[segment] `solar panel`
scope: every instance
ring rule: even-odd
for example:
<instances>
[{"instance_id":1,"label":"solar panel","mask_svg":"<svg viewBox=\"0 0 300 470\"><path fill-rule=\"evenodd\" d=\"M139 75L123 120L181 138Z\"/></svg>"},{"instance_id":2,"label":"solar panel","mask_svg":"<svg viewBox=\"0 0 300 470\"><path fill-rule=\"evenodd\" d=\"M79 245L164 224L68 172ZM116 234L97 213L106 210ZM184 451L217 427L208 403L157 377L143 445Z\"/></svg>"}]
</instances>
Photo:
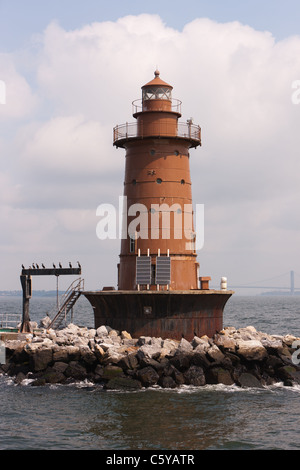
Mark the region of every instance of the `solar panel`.
<instances>
[{"instance_id":1,"label":"solar panel","mask_svg":"<svg viewBox=\"0 0 300 470\"><path fill-rule=\"evenodd\" d=\"M136 258L136 280L137 284L143 285L144 284L151 284L151 257L149 256L140 256Z\"/></svg>"},{"instance_id":2,"label":"solar panel","mask_svg":"<svg viewBox=\"0 0 300 470\"><path fill-rule=\"evenodd\" d=\"M170 257L166 256L159 256L157 257L156 258L156 284L160 284L161 285L166 284L170 284L171 280L171 262Z\"/></svg>"}]
</instances>

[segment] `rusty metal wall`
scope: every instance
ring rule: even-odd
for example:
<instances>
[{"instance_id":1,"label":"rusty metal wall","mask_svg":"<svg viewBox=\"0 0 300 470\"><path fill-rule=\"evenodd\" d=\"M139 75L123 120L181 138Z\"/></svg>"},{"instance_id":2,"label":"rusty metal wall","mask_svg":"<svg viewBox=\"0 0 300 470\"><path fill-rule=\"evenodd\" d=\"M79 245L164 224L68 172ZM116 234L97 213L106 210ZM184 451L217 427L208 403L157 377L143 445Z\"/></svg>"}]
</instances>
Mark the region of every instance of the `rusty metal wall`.
<instances>
[{"instance_id":1,"label":"rusty metal wall","mask_svg":"<svg viewBox=\"0 0 300 470\"><path fill-rule=\"evenodd\" d=\"M232 291L223 292L217 291L147 292L137 292L104 291L100 292L85 292L84 294L94 308L95 329L104 324L119 330L127 330L134 338L142 335L149 336L175 339L179 340L183 337L189 341L196 335L200 337L205 334L211 336L223 328L223 310L226 303L232 294Z\"/></svg>"}]
</instances>

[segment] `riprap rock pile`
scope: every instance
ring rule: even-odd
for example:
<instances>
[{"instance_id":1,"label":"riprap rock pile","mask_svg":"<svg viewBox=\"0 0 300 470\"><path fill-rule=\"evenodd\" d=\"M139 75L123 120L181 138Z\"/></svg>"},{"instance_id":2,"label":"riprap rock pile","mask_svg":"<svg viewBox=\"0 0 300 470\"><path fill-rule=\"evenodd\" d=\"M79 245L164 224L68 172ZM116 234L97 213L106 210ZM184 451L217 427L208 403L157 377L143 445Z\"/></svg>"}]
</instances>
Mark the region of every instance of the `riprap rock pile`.
<instances>
[{"instance_id":1,"label":"riprap rock pile","mask_svg":"<svg viewBox=\"0 0 300 470\"><path fill-rule=\"evenodd\" d=\"M6 341L6 364L0 365L0 371L13 377L17 384L26 379L31 379L31 385L44 385L48 383L66 383L85 380L101 384L108 389L124 389L135 390L143 387L160 386L166 388L174 388L184 385L202 386L209 384L237 385L241 387L261 387L278 382L288 386L300 383L300 370L297 350L299 338L289 335L282 336L263 333L250 326L243 328L226 327L211 338L204 336L200 338L195 336L190 343L184 338L180 341L142 336L134 339L126 330L119 332L107 326L101 326L97 330L70 324L62 330L40 329L20 340Z\"/></svg>"}]
</instances>

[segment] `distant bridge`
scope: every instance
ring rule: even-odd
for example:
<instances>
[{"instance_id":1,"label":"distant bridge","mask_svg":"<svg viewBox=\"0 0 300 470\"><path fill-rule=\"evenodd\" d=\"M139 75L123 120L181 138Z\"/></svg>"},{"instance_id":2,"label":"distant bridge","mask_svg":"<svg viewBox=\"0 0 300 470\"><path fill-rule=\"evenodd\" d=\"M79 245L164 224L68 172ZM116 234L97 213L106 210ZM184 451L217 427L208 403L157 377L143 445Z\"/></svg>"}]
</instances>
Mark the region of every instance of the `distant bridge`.
<instances>
[{"instance_id":1,"label":"distant bridge","mask_svg":"<svg viewBox=\"0 0 300 470\"><path fill-rule=\"evenodd\" d=\"M300 277L300 275L296 273L292 270L292 271L267 279L260 281L256 281L252 285L252 283L241 285L231 285L230 283L230 288L233 289L241 288L246 289L269 289L277 291L287 291L291 293L289 294L293 294L297 291L300 291L300 288L296 288L295 285L295 274ZM283 276L287 276L289 273L289 285L285 286L264 285L264 283L269 281L273 281L276 279L283 278Z\"/></svg>"}]
</instances>

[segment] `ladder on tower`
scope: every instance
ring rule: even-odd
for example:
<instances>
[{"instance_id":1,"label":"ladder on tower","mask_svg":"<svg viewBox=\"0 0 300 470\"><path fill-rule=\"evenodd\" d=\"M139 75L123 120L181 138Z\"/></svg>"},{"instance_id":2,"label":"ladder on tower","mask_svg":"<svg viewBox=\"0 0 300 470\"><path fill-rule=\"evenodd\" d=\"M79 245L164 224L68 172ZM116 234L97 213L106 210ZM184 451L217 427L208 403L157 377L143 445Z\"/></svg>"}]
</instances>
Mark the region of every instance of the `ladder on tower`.
<instances>
[{"instance_id":1,"label":"ladder on tower","mask_svg":"<svg viewBox=\"0 0 300 470\"><path fill-rule=\"evenodd\" d=\"M84 280L80 278L72 283L66 291L61 297L60 302L60 306L55 308L54 313L55 315L50 324L48 328L58 329L61 324L68 314L72 309L74 305L80 296L84 288Z\"/></svg>"}]
</instances>

